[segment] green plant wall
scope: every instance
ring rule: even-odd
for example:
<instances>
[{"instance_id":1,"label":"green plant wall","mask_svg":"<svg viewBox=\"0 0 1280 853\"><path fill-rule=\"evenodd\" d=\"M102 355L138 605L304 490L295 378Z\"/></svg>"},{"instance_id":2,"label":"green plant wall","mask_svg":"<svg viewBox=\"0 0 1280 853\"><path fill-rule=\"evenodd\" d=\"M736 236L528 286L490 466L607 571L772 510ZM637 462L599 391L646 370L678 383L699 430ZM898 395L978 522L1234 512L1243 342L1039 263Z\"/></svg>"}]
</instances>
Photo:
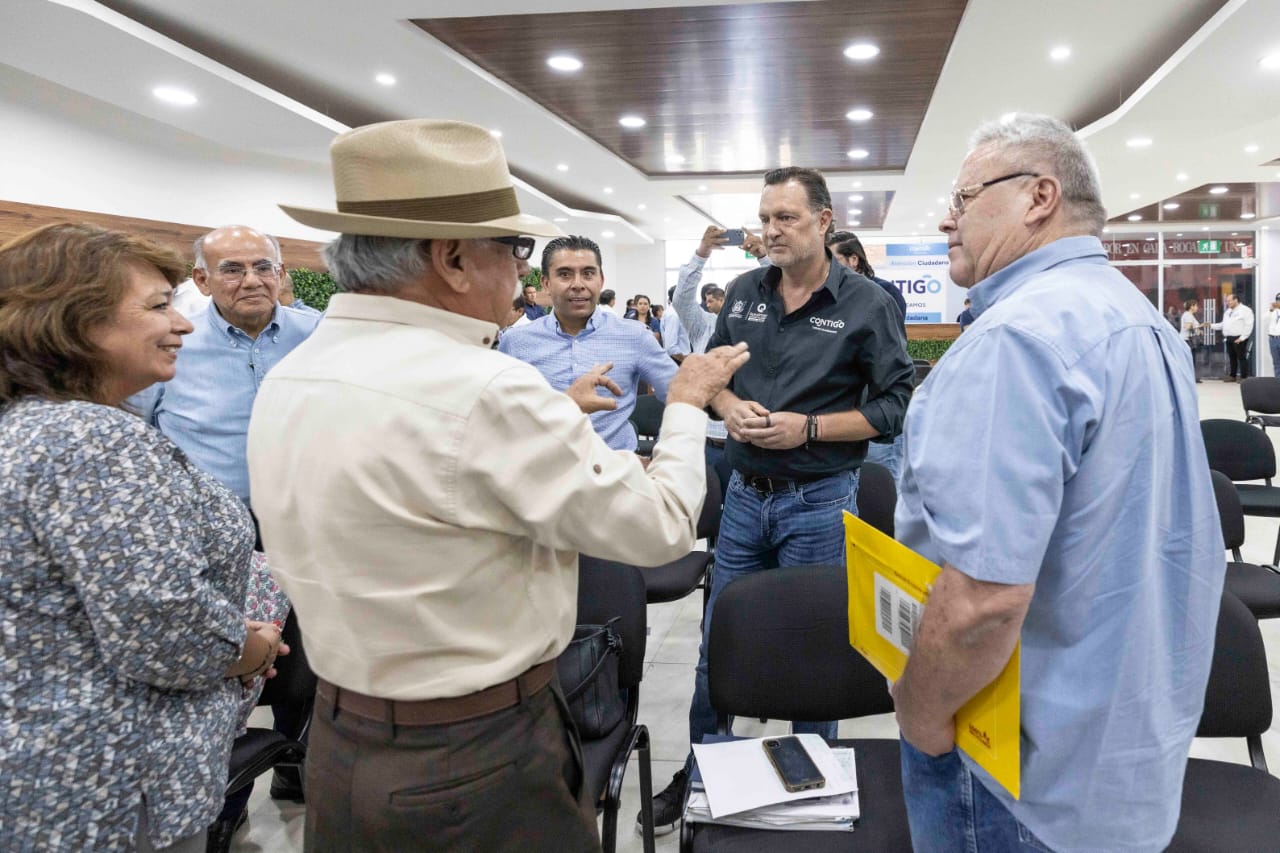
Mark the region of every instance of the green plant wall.
<instances>
[{"instance_id":1,"label":"green plant wall","mask_svg":"<svg viewBox=\"0 0 1280 853\"><path fill-rule=\"evenodd\" d=\"M910 357L914 359L923 359L936 363L954 342L953 340L907 340L907 347Z\"/></svg>"},{"instance_id":2,"label":"green plant wall","mask_svg":"<svg viewBox=\"0 0 1280 853\"><path fill-rule=\"evenodd\" d=\"M330 275L326 272L318 272L301 267L289 270L294 286L295 297L311 307L321 311L326 311L330 297L338 290L336 284Z\"/></svg>"},{"instance_id":3,"label":"green plant wall","mask_svg":"<svg viewBox=\"0 0 1280 853\"><path fill-rule=\"evenodd\" d=\"M521 287L533 286L540 291L542 288L542 277L540 269L535 266L530 269L530 272L521 279Z\"/></svg>"}]
</instances>

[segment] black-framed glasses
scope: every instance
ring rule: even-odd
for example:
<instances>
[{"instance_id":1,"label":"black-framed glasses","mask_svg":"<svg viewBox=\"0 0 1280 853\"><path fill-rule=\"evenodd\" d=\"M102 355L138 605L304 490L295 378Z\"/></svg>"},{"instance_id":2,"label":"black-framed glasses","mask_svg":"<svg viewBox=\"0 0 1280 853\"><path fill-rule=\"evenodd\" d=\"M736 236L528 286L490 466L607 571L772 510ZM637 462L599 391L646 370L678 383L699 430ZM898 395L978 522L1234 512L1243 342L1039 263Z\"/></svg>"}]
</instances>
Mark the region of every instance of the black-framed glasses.
<instances>
[{"instance_id":1,"label":"black-framed glasses","mask_svg":"<svg viewBox=\"0 0 1280 853\"><path fill-rule=\"evenodd\" d=\"M535 238L526 236L511 236L507 237L499 237L489 238L494 241L511 247L512 252L515 258L521 260L526 260L530 258L533 252L536 242Z\"/></svg>"},{"instance_id":2,"label":"black-framed glasses","mask_svg":"<svg viewBox=\"0 0 1280 853\"><path fill-rule=\"evenodd\" d=\"M1038 173L1022 171L1009 174L980 183L968 186L953 189L950 195L948 210L953 219L963 215L966 203L975 197L988 187L1010 180L1021 177L1041 177Z\"/></svg>"},{"instance_id":3,"label":"black-framed glasses","mask_svg":"<svg viewBox=\"0 0 1280 853\"><path fill-rule=\"evenodd\" d=\"M243 281L250 269L263 281L274 281L278 276L282 265L266 259L262 259L255 262L247 268L242 264L235 262L224 262L218 265L216 272L223 281L233 284Z\"/></svg>"}]
</instances>

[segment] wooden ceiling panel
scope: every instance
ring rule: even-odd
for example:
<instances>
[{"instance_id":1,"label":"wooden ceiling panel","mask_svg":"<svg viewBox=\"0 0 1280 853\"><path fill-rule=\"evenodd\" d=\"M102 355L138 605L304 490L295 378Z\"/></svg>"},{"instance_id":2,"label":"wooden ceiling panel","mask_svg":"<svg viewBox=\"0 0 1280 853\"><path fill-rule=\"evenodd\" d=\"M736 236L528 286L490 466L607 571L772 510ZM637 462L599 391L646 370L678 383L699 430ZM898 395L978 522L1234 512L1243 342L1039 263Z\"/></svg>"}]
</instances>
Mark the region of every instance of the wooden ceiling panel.
<instances>
[{"instance_id":1,"label":"wooden ceiling panel","mask_svg":"<svg viewBox=\"0 0 1280 853\"><path fill-rule=\"evenodd\" d=\"M803 165L829 170L901 170L905 167L967 0L818 0L807 2L415 20L415 25L574 126L649 175L756 173L781 165ZM865 41L878 45L881 54L871 60L857 63L842 56L847 45ZM569 53L584 62L582 71L565 75L546 66L548 56ZM617 120L627 113L642 116L648 124L640 129L621 128ZM875 116L859 124L844 117L852 108L868 108ZM850 159L845 153L859 147L869 152L865 159Z\"/></svg>"},{"instance_id":2,"label":"wooden ceiling panel","mask_svg":"<svg viewBox=\"0 0 1280 853\"><path fill-rule=\"evenodd\" d=\"M1262 187L1269 186L1250 183L1226 183L1222 184L1206 184L1183 193L1143 207L1129 210L1110 219L1110 223L1119 224L1133 222L1153 223L1166 221L1177 222L1243 222L1247 228L1248 220L1257 217L1259 213L1259 197ZM1217 187L1226 187L1226 192L1216 193L1210 191ZM1177 204L1176 208L1166 209L1165 204ZM1130 220L1129 216L1139 216L1139 220Z\"/></svg>"}]
</instances>

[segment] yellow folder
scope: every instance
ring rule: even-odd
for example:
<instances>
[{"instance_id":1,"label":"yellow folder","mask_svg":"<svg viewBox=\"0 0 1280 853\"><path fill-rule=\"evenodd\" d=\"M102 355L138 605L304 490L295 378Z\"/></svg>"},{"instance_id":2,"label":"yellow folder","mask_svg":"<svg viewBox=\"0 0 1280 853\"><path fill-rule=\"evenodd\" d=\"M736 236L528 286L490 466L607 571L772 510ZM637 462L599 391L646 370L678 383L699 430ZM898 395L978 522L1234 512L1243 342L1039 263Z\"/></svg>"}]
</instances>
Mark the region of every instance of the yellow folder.
<instances>
[{"instance_id":1,"label":"yellow folder","mask_svg":"<svg viewBox=\"0 0 1280 853\"><path fill-rule=\"evenodd\" d=\"M887 678L896 681L903 673L916 627L940 567L845 511L850 644ZM1017 799L1020 795L1020 642L1000 675L965 704L956 714L956 744Z\"/></svg>"}]
</instances>

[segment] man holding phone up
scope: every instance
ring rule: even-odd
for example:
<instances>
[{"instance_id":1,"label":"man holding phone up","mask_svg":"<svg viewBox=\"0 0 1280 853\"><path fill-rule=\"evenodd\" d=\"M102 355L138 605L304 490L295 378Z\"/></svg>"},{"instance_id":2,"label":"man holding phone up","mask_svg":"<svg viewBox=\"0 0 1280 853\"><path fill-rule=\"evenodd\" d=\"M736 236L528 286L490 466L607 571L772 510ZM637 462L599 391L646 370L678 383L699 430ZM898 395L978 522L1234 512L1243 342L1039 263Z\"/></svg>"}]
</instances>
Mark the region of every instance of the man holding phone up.
<instances>
[{"instance_id":1,"label":"man holding phone up","mask_svg":"<svg viewBox=\"0 0 1280 853\"><path fill-rule=\"evenodd\" d=\"M738 277L729 287L708 347L747 341L753 358L711 403L729 430L726 451L733 472L727 488L690 714L690 739L695 744L717 727L707 682L707 634L717 597L732 581L758 571L805 564L845 564L842 511L856 512L857 475L870 438L899 432L912 389L913 365L908 357L898 308L879 286L834 261L824 242L832 223L831 197L823 176L817 170L789 167L766 173L759 208L764 248L771 264ZM687 781L689 762L655 800L655 826L675 827ZM836 737L836 722L794 724L794 730Z\"/></svg>"}]
</instances>

